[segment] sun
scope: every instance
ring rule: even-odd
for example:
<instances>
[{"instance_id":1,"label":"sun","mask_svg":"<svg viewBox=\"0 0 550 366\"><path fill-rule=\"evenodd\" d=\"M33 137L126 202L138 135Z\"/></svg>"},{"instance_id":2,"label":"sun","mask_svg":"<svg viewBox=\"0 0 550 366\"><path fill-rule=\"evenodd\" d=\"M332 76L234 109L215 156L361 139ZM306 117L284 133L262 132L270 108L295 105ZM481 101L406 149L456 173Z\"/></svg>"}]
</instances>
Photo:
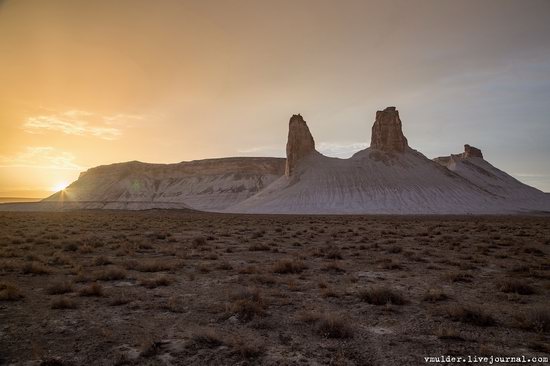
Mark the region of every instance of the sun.
<instances>
[{"instance_id":1,"label":"sun","mask_svg":"<svg viewBox=\"0 0 550 366\"><path fill-rule=\"evenodd\" d=\"M52 188L52 190L56 192L61 191L63 191L68 185L68 183L66 182L62 182L55 184Z\"/></svg>"}]
</instances>

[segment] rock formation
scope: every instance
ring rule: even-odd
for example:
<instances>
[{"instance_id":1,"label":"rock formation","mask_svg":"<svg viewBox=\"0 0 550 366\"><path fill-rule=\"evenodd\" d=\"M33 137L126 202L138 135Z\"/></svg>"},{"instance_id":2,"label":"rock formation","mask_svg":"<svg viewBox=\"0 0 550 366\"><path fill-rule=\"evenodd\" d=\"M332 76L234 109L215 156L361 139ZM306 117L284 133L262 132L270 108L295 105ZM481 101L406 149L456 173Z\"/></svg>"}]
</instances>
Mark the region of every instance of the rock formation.
<instances>
[{"instance_id":1,"label":"rock formation","mask_svg":"<svg viewBox=\"0 0 550 366\"><path fill-rule=\"evenodd\" d=\"M483 158L483 156L481 150L472 146L465 144L464 147L464 153L462 153L462 157L465 158L474 157Z\"/></svg>"},{"instance_id":2,"label":"rock formation","mask_svg":"<svg viewBox=\"0 0 550 366\"><path fill-rule=\"evenodd\" d=\"M244 157L202 160L172 164L148 164L135 161L91 168L63 191L58 192L39 203L25 204L19 208L8 204L0 204L0 210L127 209L192 209L204 211L239 213L337 214L507 214L537 212L550 212L550 195L524 184L487 162L479 149L466 144L463 152L430 160L421 153L410 148L402 132L402 123L395 107L390 107L378 112L372 131L371 147L357 152L348 159L327 157L315 150L315 142L305 121L300 115L293 115L289 122L287 158Z\"/></svg>"},{"instance_id":3,"label":"rock formation","mask_svg":"<svg viewBox=\"0 0 550 366\"><path fill-rule=\"evenodd\" d=\"M371 143L370 147L376 149L388 152L396 152L403 153L408 146L407 140L402 131L402 125L398 112L395 107L388 107L382 111L377 111L376 115L376 119L372 129Z\"/></svg>"},{"instance_id":4,"label":"rock formation","mask_svg":"<svg viewBox=\"0 0 550 366\"><path fill-rule=\"evenodd\" d=\"M315 143L313 138L306 123L300 114L292 116L289 122L289 130L286 148L286 153L287 157L286 162L285 175L290 176L299 161L315 151Z\"/></svg>"}]
</instances>

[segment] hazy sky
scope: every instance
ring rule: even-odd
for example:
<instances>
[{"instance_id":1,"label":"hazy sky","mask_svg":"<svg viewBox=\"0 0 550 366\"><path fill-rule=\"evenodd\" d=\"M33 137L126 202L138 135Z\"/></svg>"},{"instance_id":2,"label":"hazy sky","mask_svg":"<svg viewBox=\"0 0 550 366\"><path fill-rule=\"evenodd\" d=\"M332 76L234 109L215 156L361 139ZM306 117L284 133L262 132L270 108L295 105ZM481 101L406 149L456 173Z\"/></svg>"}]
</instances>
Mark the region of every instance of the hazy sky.
<instances>
[{"instance_id":1,"label":"hazy sky","mask_svg":"<svg viewBox=\"0 0 550 366\"><path fill-rule=\"evenodd\" d=\"M461 152L465 142L482 149L487 161L529 184L550 192L550 1L544 0L323 1L285 0L156 1L0 0L0 196L44 195L58 185L76 179L79 172L93 166L123 161L170 162L224 156L284 156L289 116L300 112L308 123L320 150L328 155L346 157L368 145L376 110L395 105L399 110L409 144L430 158Z\"/></svg>"}]
</instances>

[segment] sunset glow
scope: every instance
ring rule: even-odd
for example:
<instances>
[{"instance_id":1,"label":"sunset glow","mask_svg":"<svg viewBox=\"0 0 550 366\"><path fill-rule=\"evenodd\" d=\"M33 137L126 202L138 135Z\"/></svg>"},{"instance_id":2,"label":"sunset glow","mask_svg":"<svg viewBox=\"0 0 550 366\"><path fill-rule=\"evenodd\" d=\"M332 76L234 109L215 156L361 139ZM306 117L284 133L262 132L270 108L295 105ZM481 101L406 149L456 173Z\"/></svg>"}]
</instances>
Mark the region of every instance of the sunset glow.
<instances>
[{"instance_id":1,"label":"sunset glow","mask_svg":"<svg viewBox=\"0 0 550 366\"><path fill-rule=\"evenodd\" d=\"M156 163L169 163L215 157L240 156L285 156L285 127L291 114L301 113L315 131L319 149L330 156L347 157L368 144L375 111L394 104L407 116L406 134L412 147L419 148L430 158L460 152L465 142L481 148L492 163L526 183L550 192L549 140L550 90L550 1L389 1L261 1L69 1L4 1L0 3L0 196L45 197L60 182L74 182L82 171L100 165L133 160Z\"/></svg>"},{"instance_id":2,"label":"sunset glow","mask_svg":"<svg viewBox=\"0 0 550 366\"><path fill-rule=\"evenodd\" d=\"M56 192L64 190L69 184L70 183L64 182L60 182L53 187L52 191Z\"/></svg>"}]
</instances>

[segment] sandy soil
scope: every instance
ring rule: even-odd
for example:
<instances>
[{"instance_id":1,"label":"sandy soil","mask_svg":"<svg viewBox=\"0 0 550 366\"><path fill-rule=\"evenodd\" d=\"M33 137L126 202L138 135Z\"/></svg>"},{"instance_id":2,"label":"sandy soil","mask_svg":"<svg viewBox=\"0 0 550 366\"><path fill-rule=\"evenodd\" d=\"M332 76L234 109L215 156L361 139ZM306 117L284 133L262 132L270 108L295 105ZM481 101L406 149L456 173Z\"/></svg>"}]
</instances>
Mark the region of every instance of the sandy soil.
<instances>
[{"instance_id":1,"label":"sandy soil","mask_svg":"<svg viewBox=\"0 0 550 366\"><path fill-rule=\"evenodd\" d=\"M157 211L140 212L97 211L44 213L0 213L0 364L89 365L425 365L425 356L451 355L504 356L550 356L550 217L477 217L315 216L256 216Z\"/></svg>"}]
</instances>

